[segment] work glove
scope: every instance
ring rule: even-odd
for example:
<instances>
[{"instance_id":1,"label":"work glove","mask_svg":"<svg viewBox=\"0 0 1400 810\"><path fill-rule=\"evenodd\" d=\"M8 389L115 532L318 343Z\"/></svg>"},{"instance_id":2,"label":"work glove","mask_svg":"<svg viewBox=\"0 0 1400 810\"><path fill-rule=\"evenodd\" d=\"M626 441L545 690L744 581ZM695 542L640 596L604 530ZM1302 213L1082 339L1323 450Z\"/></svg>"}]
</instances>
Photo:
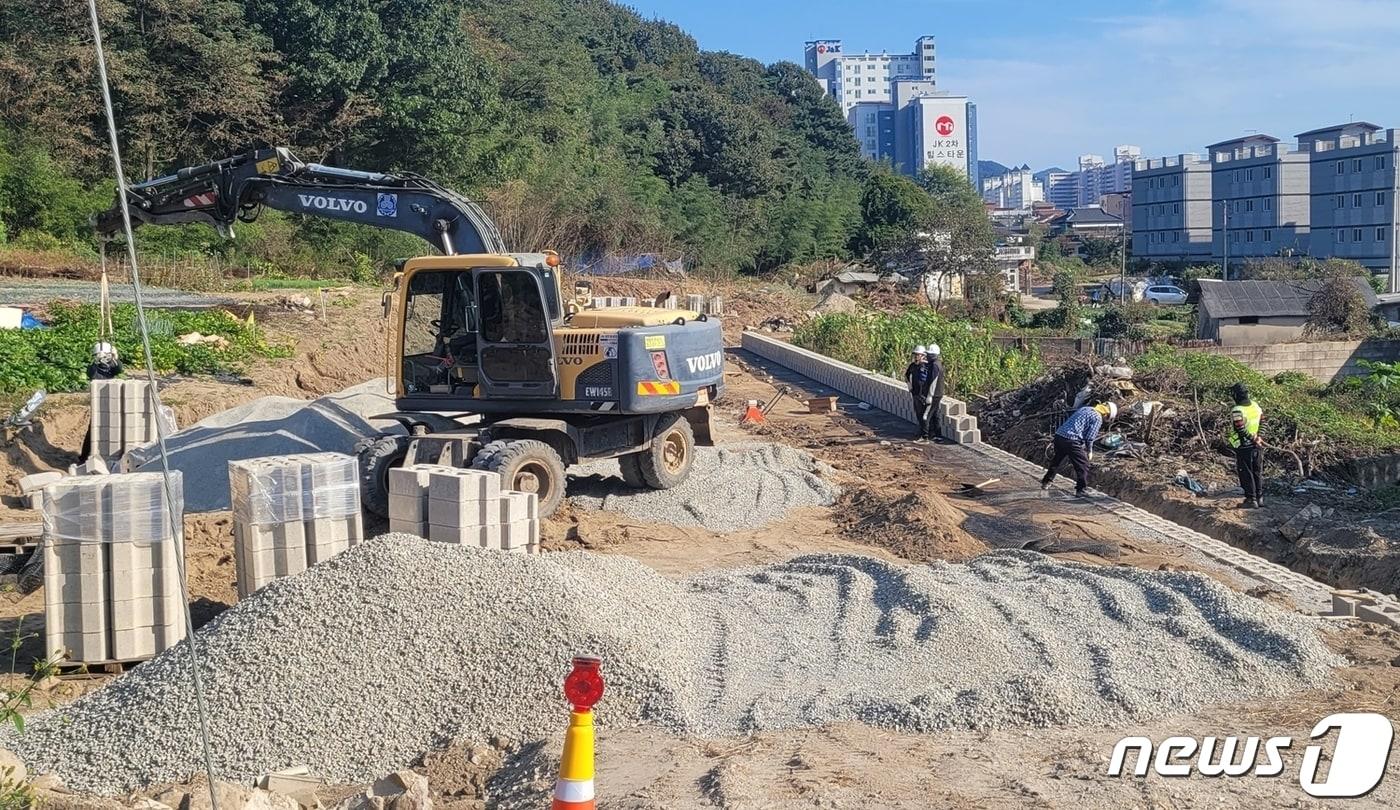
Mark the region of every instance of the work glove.
<instances>
[{"instance_id":1,"label":"work glove","mask_svg":"<svg viewBox=\"0 0 1400 810\"><path fill-rule=\"evenodd\" d=\"M925 404L927 405L931 405L933 401L933 399L932 395L929 395L925 397Z\"/></svg>"}]
</instances>

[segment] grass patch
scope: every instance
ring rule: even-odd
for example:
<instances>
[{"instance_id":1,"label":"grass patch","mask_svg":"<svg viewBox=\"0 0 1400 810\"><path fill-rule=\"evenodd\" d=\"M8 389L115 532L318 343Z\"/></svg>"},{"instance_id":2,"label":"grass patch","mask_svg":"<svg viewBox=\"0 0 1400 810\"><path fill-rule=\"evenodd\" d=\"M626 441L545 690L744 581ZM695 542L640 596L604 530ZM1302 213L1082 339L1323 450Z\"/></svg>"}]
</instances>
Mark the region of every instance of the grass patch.
<instances>
[{"instance_id":1,"label":"grass patch","mask_svg":"<svg viewBox=\"0 0 1400 810\"><path fill-rule=\"evenodd\" d=\"M0 331L0 394L25 395L40 387L52 392L78 391L87 388L86 370L99 332L98 308L94 305L73 305L56 303L50 308L50 328ZM148 311L153 357L157 371L193 374L240 371L245 363L255 357L290 357L291 348L269 344L258 327L223 310L186 311L157 309ZM119 305L113 308L114 343L125 364L139 363L142 353L133 305ZM182 345L176 338L191 332L222 336L228 343L222 348L210 344Z\"/></svg>"},{"instance_id":2,"label":"grass patch","mask_svg":"<svg viewBox=\"0 0 1400 810\"><path fill-rule=\"evenodd\" d=\"M909 361L912 348L919 344L937 343L941 349L949 394L958 395L1005 390L1021 386L1043 372L1043 366L1037 353L1004 348L993 342L987 332L966 321L952 321L927 308L915 307L898 314L879 313L829 314L817 317L799 326L792 337L795 344L848 363L901 378Z\"/></svg>"},{"instance_id":3,"label":"grass patch","mask_svg":"<svg viewBox=\"0 0 1400 810\"><path fill-rule=\"evenodd\" d=\"M1134 361L1134 367L1139 373L1164 375L1175 379L1176 386L1183 390L1199 390L1202 403L1231 402L1230 387L1242 381L1265 412L1263 432L1266 441L1287 445L1298 438L1305 440L1320 439L1360 448L1380 449L1400 446L1400 428L1380 423L1372 415L1365 393L1321 385L1304 374L1286 373L1270 378L1232 359L1207 352L1185 351L1158 343Z\"/></svg>"}]
</instances>

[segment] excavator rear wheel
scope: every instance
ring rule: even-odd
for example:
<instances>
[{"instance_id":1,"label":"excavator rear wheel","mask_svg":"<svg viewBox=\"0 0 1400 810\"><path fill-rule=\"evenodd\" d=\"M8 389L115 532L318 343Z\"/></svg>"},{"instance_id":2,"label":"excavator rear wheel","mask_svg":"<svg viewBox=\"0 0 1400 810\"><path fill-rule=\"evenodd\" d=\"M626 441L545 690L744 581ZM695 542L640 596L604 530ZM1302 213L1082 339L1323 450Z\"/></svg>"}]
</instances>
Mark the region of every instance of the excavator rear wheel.
<instances>
[{"instance_id":1,"label":"excavator rear wheel","mask_svg":"<svg viewBox=\"0 0 1400 810\"><path fill-rule=\"evenodd\" d=\"M695 441L693 431L688 420L682 414L671 414L658 421L653 432L652 445L648 450L634 454L645 486L658 490L669 489L679 485L688 477L694 462L695 452Z\"/></svg>"},{"instance_id":2,"label":"excavator rear wheel","mask_svg":"<svg viewBox=\"0 0 1400 810\"><path fill-rule=\"evenodd\" d=\"M495 441L487 444L472 460L471 468L496 472L502 477L502 487L512 490L535 493L538 497L538 509L542 517L551 515L563 500L566 480L565 468L559 454L545 442L530 439Z\"/></svg>"},{"instance_id":3,"label":"excavator rear wheel","mask_svg":"<svg viewBox=\"0 0 1400 810\"><path fill-rule=\"evenodd\" d=\"M360 441L356 448L361 476L361 501L364 508L379 517L388 518L388 477L390 468L402 466L411 440L409 436L381 435Z\"/></svg>"}]
</instances>

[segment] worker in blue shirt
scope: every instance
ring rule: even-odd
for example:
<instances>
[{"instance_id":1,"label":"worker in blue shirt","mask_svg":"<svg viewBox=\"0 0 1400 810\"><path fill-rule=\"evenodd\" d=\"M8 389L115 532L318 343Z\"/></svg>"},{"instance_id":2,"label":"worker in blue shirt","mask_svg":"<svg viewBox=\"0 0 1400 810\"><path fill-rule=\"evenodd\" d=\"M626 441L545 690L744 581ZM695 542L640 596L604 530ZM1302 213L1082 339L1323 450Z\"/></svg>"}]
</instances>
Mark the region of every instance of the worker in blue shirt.
<instances>
[{"instance_id":1,"label":"worker in blue shirt","mask_svg":"<svg viewBox=\"0 0 1400 810\"><path fill-rule=\"evenodd\" d=\"M1057 429L1053 439L1054 453L1053 458L1041 483L1042 490L1048 489L1063 462L1068 458L1073 466L1077 496L1085 496L1088 485L1093 444L1105 422L1116 418L1117 408L1114 403L1108 402L1092 406L1086 405L1075 410Z\"/></svg>"}]
</instances>

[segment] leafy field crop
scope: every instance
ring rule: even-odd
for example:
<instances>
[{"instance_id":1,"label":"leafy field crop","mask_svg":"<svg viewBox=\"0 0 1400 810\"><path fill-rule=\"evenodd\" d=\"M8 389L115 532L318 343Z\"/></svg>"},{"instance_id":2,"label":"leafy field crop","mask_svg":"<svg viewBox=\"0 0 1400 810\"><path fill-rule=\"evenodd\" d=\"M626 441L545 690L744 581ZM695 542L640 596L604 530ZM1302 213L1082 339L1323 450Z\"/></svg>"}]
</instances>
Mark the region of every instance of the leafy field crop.
<instances>
[{"instance_id":1,"label":"leafy field crop","mask_svg":"<svg viewBox=\"0 0 1400 810\"><path fill-rule=\"evenodd\" d=\"M50 311L50 328L25 330L0 330L0 394L26 394L40 387L51 392L76 391L87 387L86 369L100 329L97 306L56 304ZM153 358L158 371L191 374L238 371L246 361L258 357L288 356L288 348L268 344L260 329L226 311L148 310ZM113 309L114 344L127 368L143 363L134 305L119 305ZM220 336L227 341L227 346L179 344L177 337L193 332Z\"/></svg>"},{"instance_id":2,"label":"leafy field crop","mask_svg":"<svg viewBox=\"0 0 1400 810\"><path fill-rule=\"evenodd\" d=\"M910 350L917 344L937 343L941 350L950 395L1005 390L1021 386L1042 372L1043 366L1037 353L1004 348L992 341L988 334L965 321L951 321L928 308L910 308L899 314L870 313L822 315L800 326L793 335L793 343L842 361L901 378L910 358Z\"/></svg>"}]
</instances>

